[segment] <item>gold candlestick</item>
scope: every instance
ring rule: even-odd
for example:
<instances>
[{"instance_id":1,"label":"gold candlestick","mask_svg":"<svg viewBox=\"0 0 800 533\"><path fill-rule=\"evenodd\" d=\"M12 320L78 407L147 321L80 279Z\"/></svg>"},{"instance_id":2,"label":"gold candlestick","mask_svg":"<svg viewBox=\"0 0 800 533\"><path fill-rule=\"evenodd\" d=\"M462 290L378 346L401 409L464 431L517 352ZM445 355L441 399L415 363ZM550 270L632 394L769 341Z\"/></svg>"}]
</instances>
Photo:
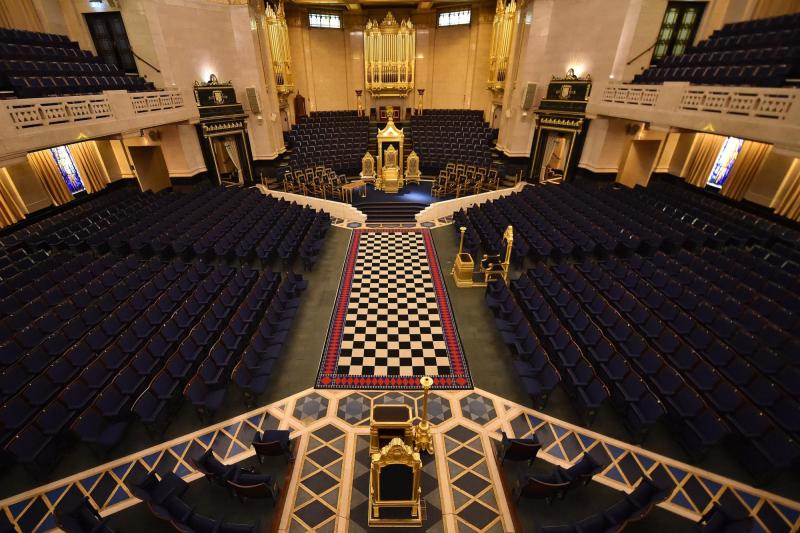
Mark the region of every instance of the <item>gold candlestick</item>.
<instances>
[{"instance_id":1,"label":"gold candlestick","mask_svg":"<svg viewBox=\"0 0 800 533\"><path fill-rule=\"evenodd\" d=\"M424 376L419 380L424 392L423 399L423 412L419 424L416 426L414 434L414 443L416 451L420 452L424 451L432 455L433 453L433 447L430 429L430 425L427 419L427 414L428 408L427 404L428 398L428 392L433 383L432 377Z\"/></svg>"}]
</instances>

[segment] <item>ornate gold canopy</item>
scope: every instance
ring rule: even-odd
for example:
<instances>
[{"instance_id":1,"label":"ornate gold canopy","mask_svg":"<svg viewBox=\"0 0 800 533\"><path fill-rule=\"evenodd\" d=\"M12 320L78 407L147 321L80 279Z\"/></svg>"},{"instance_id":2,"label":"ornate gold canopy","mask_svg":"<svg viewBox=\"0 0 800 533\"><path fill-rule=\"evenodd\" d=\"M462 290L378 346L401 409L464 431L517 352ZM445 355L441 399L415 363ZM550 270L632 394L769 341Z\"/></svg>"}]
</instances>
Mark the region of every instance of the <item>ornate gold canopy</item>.
<instances>
[{"instance_id":1,"label":"ornate gold canopy","mask_svg":"<svg viewBox=\"0 0 800 533\"><path fill-rule=\"evenodd\" d=\"M385 160L384 155L384 144L387 148L395 144L397 145L396 149L398 153L399 165L399 175L403 176L403 162L402 158L404 142L404 133L402 128L398 128L395 124L392 117L393 113L393 108L388 105L387 112L388 122L384 128L378 132L377 136L378 152L378 176L382 175Z\"/></svg>"}]
</instances>

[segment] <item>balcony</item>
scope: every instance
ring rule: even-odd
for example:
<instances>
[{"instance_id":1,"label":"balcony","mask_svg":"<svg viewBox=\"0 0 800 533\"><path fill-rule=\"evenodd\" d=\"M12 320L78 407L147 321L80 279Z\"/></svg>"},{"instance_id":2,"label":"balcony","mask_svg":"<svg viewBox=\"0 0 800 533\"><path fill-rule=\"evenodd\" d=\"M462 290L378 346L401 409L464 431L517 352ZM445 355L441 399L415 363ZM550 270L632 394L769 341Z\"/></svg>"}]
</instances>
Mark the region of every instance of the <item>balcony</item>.
<instances>
[{"instance_id":1,"label":"balcony","mask_svg":"<svg viewBox=\"0 0 800 533\"><path fill-rule=\"evenodd\" d=\"M667 82L662 85L606 84L595 84L587 109L587 115L613 117L648 123L654 126L711 132L770 143L793 152L800 152L800 88L784 88L692 85L680 82Z\"/></svg>"},{"instance_id":2,"label":"balcony","mask_svg":"<svg viewBox=\"0 0 800 533\"><path fill-rule=\"evenodd\" d=\"M25 99L0 100L0 166L20 157L24 157L27 152L83 140L133 132L166 124L197 120L198 112L191 93L175 89L162 91L133 93L124 91L106 91L101 94Z\"/></svg>"}]
</instances>

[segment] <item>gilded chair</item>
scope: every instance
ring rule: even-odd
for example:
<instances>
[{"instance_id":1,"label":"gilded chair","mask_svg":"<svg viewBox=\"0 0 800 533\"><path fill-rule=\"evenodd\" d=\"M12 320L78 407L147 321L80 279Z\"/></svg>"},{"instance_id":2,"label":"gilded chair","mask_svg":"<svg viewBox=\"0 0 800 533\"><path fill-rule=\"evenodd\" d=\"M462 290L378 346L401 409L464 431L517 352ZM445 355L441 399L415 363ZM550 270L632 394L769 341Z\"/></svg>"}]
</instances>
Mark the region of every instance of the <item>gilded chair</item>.
<instances>
[{"instance_id":1,"label":"gilded chair","mask_svg":"<svg viewBox=\"0 0 800 533\"><path fill-rule=\"evenodd\" d=\"M407 159L405 174L406 182L412 183L410 182L419 183L421 175L420 168L420 162L419 158L413 150L409 155Z\"/></svg>"},{"instance_id":2,"label":"gilded chair","mask_svg":"<svg viewBox=\"0 0 800 533\"><path fill-rule=\"evenodd\" d=\"M294 180L299 192L305 195L308 195L308 189L304 172L301 170L294 170Z\"/></svg>"},{"instance_id":3,"label":"gilded chair","mask_svg":"<svg viewBox=\"0 0 800 533\"><path fill-rule=\"evenodd\" d=\"M296 192L296 188L293 182L293 177L291 171L287 170L284 174L283 179L283 188L285 192L290 192L292 193Z\"/></svg>"},{"instance_id":4,"label":"gilded chair","mask_svg":"<svg viewBox=\"0 0 800 533\"><path fill-rule=\"evenodd\" d=\"M445 170L441 170L434 183L431 189L431 196L438 198L445 196L447 187L448 179L448 174Z\"/></svg>"}]
</instances>

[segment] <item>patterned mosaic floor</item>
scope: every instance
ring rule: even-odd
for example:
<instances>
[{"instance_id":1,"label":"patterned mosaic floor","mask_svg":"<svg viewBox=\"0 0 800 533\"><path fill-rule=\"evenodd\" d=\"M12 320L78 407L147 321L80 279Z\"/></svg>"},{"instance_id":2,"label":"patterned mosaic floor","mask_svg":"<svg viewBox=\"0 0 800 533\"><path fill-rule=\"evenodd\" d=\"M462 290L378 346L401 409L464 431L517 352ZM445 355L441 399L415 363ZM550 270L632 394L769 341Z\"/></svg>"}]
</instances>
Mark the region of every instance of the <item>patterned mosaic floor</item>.
<instances>
[{"instance_id":1,"label":"patterned mosaic floor","mask_svg":"<svg viewBox=\"0 0 800 533\"><path fill-rule=\"evenodd\" d=\"M262 428L289 428L297 442L295 461L285 503L278 531L361 532L366 518L364 474L366 466L364 448L371 406L375 403L401 403L410 406L415 417L421 412L421 391L306 390L278 402L93 469L1 501L2 515L19 531L49 531L55 526L52 510L87 495L107 516L137 503L125 484L138 480L150 470L171 471L191 482L203 476L189 465L190 455L211 448L228 465L254 455L250 443L255 432ZM543 445L537 459L561 466L572 464L584 451L605 466L593 481L621 491L629 491L643 474L657 477L674 488L672 494L660 507L694 521L717 500L739 507L756 518L756 531L787 532L800 529L800 502L792 501L563 422L477 389L470 391L436 391L429 396L435 454L425 465L425 530L439 532L497 532L514 530L493 453L500 430L519 438L534 434Z\"/></svg>"},{"instance_id":2,"label":"patterned mosaic floor","mask_svg":"<svg viewBox=\"0 0 800 533\"><path fill-rule=\"evenodd\" d=\"M317 388L378 389L419 389L419 376L430 376L434 381L434 388L443 389L471 388L471 382L429 230L381 231L354 230L341 279L338 298L333 311L317 382Z\"/></svg>"}]
</instances>

